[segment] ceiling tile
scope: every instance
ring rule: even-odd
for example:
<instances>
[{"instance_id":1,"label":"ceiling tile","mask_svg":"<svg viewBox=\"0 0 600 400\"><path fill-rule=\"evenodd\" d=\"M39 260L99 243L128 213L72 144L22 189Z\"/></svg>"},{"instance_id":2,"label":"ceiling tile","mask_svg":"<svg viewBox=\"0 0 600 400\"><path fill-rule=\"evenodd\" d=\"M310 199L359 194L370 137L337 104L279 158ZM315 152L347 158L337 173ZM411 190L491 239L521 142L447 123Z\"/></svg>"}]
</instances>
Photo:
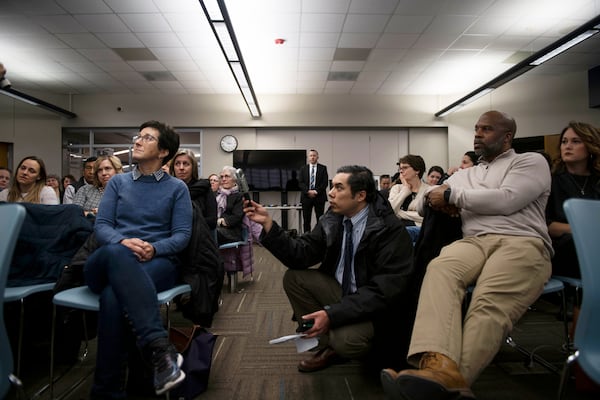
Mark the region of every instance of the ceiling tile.
<instances>
[{"instance_id":1,"label":"ceiling tile","mask_svg":"<svg viewBox=\"0 0 600 400\"><path fill-rule=\"evenodd\" d=\"M380 36L379 34L371 33L342 33L339 43L339 47L343 47L350 48L354 47L357 48L371 48L375 46Z\"/></svg>"},{"instance_id":2,"label":"ceiling tile","mask_svg":"<svg viewBox=\"0 0 600 400\"><path fill-rule=\"evenodd\" d=\"M136 35L142 42L145 46L149 48L156 47L181 47L183 46L181 42L176 34L171 32L167 32L153 33L148 32L146 33L139 33Z\"/></svg>"},{"instance_id":3,"label":"ceiling tile","mask_svg":"<svg viewBox=\"0 0 600 400\"><path fill-rule=\"evenodd\" d=\"M152 1L142 0L129 0L125 1L121 0L102 0L116 13L150 13L157 12L158 10Z\"/></svg>"},{"instance_id":4,"label":"ceiling tile","mask_svg":"<svg viewBox=\"0 0 600 400\"><path fill-rule=\"evenodd\" d=\"M117 15L113 14L87 14L83 15L75 15L74 18L87 30L93 33L119 33L130 32L129 29Z\"/></svg>"},{"instance_id":5,"label":"ceiling tile","mask_svg":"<svg viewBox=\"0 0 600 400\"><path fill-rule=\"evenodd\" d=\"M345 18L345 14L302 14L300 30L303 32L341 32Z\"/></svg>"},{"instance_id":6,"label":"ceiling tile","mask_svg":"<svg viewBox=\"0 0 600 400\"><path fill-rule=\"evenodd\" d=\"M56 37L63 41L71 47L76 48L103 48L108 47L93 34L87 33L74 33L70 34L66 33L67 34L57 34Z\"/></svg>"},{"instance_id":7,"label":"ceiling tile","mask_svg":"<svg viewBox=\"0 0 600 400\"><path fill-rule=\"evenodd\" d=\"M413 16L393 15L390 20L385 29L385 32L389 33L402 34L419 34L425 31L425 30L431 23L433 19L433 16Z\"/></svg>"},{"instance_id":8,"label":"ceiling tile","mask_svg":"<svg viewBox=\"0 0 600 400\"><path fill-rule=\"evenodd\" d=\"M167 21L162 15L157 13L151 14L143 14L140 13L136 14L117 14L129 28L134 32L168 32L173 31Z\"/></svg>"},{"instance_id":9,"label":"ceiling tile","mask_svg":"<svg viewBox=\"0 0 600 400\"><path fill-rule=\"evenodd\" d=\"M104 2L95 0L55 0L59 5L71 14L94 14L109 13L112 11Z\"/></svg>"},{"instance_id":10,"label":"ceiling tile","mask_svg":"<svg viewBox=\"0 0 600 400\"><path fill-rule=\"evenodd\" d=\"M33 17L32 20L36 22L50 33L75 33L88 32L76 19L69 15L53 15L51 16L41 16Z\"/></svg>"},{"instance_id":11,"label":"ceiling tile","mask_svg":"<svg viewBox=\"0 0 600 400\"><path fill-rule=\"evenodd\" d=\"M113 48L137 48L135 47L143 48L144 46L142 42L137 38L137 36L131 33L99 33L95 35L108 47Z\"/></svg>"},{"instance_id":12,"label":"ceiling tile","mask_svg":"<svg viewBox=\"0 0 600 400\"><path fill-rule=\"evenodd\" d=\"M343 33L382 33L389 18L389 15L368 14L349 14L346 19L343 26Z\"/></svg>"}]
</instances>

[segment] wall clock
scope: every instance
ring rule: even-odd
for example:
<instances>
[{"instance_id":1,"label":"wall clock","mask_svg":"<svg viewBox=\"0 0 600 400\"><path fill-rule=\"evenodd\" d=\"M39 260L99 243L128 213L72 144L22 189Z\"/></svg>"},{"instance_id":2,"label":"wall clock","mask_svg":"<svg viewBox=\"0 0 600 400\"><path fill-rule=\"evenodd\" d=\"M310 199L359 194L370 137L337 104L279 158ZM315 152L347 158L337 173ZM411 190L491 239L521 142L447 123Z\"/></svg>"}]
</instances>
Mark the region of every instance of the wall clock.
<instances>
[{"instance_id":1,"label":"wall clock","mask_svg":"<svg viewBox=\"0 0 600 400\"><path fill-rule=\"evenodd\" d=\"M222 150L229 153L232 152L237 149L238 143L238 141L236 137L232 135L226 135L221 138L220 142L220 146Z\"/></svg>"}]
</instances>

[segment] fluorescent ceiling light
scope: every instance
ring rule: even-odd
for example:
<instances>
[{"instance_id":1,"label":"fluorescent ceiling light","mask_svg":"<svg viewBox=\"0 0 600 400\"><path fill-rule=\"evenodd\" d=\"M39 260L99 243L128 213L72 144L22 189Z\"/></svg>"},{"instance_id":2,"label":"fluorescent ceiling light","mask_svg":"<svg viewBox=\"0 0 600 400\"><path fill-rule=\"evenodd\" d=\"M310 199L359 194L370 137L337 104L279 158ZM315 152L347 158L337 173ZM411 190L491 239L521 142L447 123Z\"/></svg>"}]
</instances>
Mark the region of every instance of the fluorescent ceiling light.
<instances>
[{"instance_id":1,"label":"fluorescent ceiling light","mask_svg":"<svg viewBox=\"0 0 600 400\"><path fill-rule=\"evenodd\" d=\"M2 89L1 91L0 89L0 93L4 95L12 98L26 103L34 106L38 106L39 105L35 102L26 98L21 97L8 91Z\"/></svg>"},{"instance_id":2,"label":"fluorescent ceiling light","mask_svg":"<svg viewBox=\"0 0 600 400\"><path fill-rule=\"evenodd\" d=\"M223 21L224 19L220 9L217 1L215 0L205 0L200 2L205 4L207 14L208 14L210 20L217 21Z\"/></svg>"},{"instance_id":3,"label":"fluorescent ceiling light","mask_svg":"<svg viewBox=\"0 0 600 400\"><path fill-rule=\"evenodd\" d=\"M530 65L537 66L547 61L570 48L594 35L598 33L598 30L594 29L591 29L570 40L562 45L547 53L530 63Z\"/></svg>"},{"instance_id":4,"label":"fluorescent ceiling light","mask_svg":"<svg viewBox=\"0 0 600 400\"><path fill-rule=\"evenodd\" d=\"M217 40L229 65L233 75L251 114L253 118L258 118L262 115L242 56L224 0L199 0L205 14L209 22Z\"/></svg>"},{"instance_id":5,"label":"fluorescent ceiling light","mask_svg":"<svg viewBox=\"0 0 600 400\"><path fill-rule=\"evenodd\" d=\"M600 15L596 17L560 39L515 65L490 81L483 85L434 114L437 117L443 117L457 110L474 101L478 98L501 86L510 81L570 48L596 34L600 31Z\"/></svg>"},{"instance_id":6,"label":"fluorescent ceiling light","mask_svg":"<svg viewBox=\"0 0 600 400\"><path fill-rule=\"evenodd\" d=\"M0 94L2 94L12 98L26 103L35 106L39 107L58 114L71 119L78 116L72 112L45 101L29 95L12 88L13 87L8 88L0 88Z\"/></svg>"},{"instance_id":7,"label":"fluorescent ceiling light","mask_svg":"<svg viewBox=\"0 0 600 400\"><path fill-rule=\"evenodd\" d=\"M214 22L213 24L215 31L216 35L224 53L227 60L230 61L240 61L228 29L224 22Z\"/></svg>"}]
</instances>

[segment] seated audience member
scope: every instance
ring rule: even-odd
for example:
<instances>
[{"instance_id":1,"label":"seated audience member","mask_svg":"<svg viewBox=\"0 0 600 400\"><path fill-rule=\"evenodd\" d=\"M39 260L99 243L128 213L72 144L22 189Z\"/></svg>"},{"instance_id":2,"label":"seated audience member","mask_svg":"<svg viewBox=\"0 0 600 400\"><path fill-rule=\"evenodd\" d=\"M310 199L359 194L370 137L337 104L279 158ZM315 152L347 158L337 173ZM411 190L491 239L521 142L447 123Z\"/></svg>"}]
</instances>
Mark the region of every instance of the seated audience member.
<instances>
[{"instance_id":1,"label":"seated audience member","mask_svg":"<svg viewBox=\"0 0 600 400\"><path fill-rule=\"evenodd\" d=\"M8 188L10 183L12 172L9 168L0 166L0 191L2 191L7 188Z\"/></svg>"},{"instance_id":2,"label":"seated audience member","mask_svg":"<svg viewBox=\"0 0 600 400\"><path fill-rule=\"evenodd\" d=\"M419 232L419 228L423 219L419 214L416 207L418 200L422 198L429 185L423 182L422 179L426 169L425 162L421 156L409 154L401 158L399 162L400 178L401 183L391 187L388 199L397 217L401 219L405 225L414 242L416 242Z\"/></svg>"},{"instance_id":3,"label":"seated audience member","mask_svg":"<svg viewBox=\"0 0 600 400\"><path fill-rule=\"evenodd\" d=\"M82 187L86 185L93 185L94 181L94 165L97 158L93 156L89 157L83 161L83 174L79 180L69 185L65 190L63 197L63 204L72 204L74 199L75 193Z\"/></svg>"},{"instance_id":4,"label":"seated audience member","mask_svg":"<svg viewBox=\"0 0 600 400\"><path fill-rule=\"evenodd\" d=\"M472 167L478 164L478 158L477 154L473 151L467 151L462 158L459 166L450 167L446 173L438 184L442 184L446 179L460 169L464 169Z\"/></svg>"},{"instance_id":5,"label":"seated audience member","mask_svg":"<svg viewBox=\"0 0 600 400\"><path fill-rule=\"evenodd\" d=\"M191 234L192 206L186 185L180 180L165 174L161 168L176 152L179 146L179 135L170 127L156 121L148 121L141 125L138 136L134 136L133 159L136 164L131 172L114 175L107 184L99 207L94 230L99 246L88 258L84 266L85 281L92 291L100 295L100 308L98 316L97 359L91 398L125 398L126 365L128 345L133 337L141 353L154 370L154 388L158 396L179 384L186 377L180 367L183 360L170 343L156 301L157 292L173 288L177 279L178 254L186 248Z\"/></svg>"},{"instance_id":6,"label":"seated audience member","mask_svg":"<svg viewBox=\"0 0 600 400\"><path fill-rule=\"evenodd\" d=\"M170 163L170 174L184 181L188 187L192 200L199 208L209 228L213 231L216 227L217 219L217 204L208 179L199 179L198 172L198 164L194 154L191 150L183 149L178 151L173 159Z\"/></svg>"},{"instance_id":7,"label":"seated audience member","mask_svg":"<svg viewBox=\"0 0 600 400\"><path fill-rule=\"evenodd\" d=\"M60 179L58 175L54 174L48 174L46 178L46 185L52 188L60 202L62 192L60 189L60 182L59 184Z\"/></svg>"},{"instance_id":8,"label":"seated audience member","mask_svg":"<svg viewBox=\"0 0 600 400\"><path fill-rule=\"evenodd\" d=\"M405 370L399 373L391 369L383 370L381 375L385 393L392 399L432 400L454 398L468 399L474 397L470 387L482 371L492 360L512 327L542 292L545 283L550 276L551 244L544 218L544 212L550 189L550 173L547 163L541 155L533 152L518 154L512 149L512 141L516 131L516 124L513 118L499 111L489 111L481 115L475 126L474 148L480 158L477 166L457 171L444 185L431 187L420 205L421 212L426 206L461 217L463 237L442 248L440 255L429 262L421 288L407 361L419 369ZM462 309L466 288L475 285L467 311L463 317Z\"/></svg>"},{"instance_id":9,"label":"seated audience member","mask_svg":"<svg viewBox=\"0 0 600 400\"><path fill-rule=\"evenodd\" d=\"M75 177L69 174L64 176L63 177L61 181L62 188L61 189L62 196L60 200L61 204L64 203L64 198L65 192L68 186L75 183L76 181Z\"/></svg>"},{"instance_id":10,"label":"seated audience member","mask_svg":"<svg viewBox=\"0 0 600 400\"><path fill-rule=\"evenodd\" d=\"M578 122L570 122L567 127L562 130L559 143L560 156L556 161L553 168L552 187L546 210L546 219L555 254L552 260L552 274L580 278L579 264L575 249L570 227L563 209L563 202L570 198L600 199L600 131L590 124Z\"/></svg>"},{"instance_id":11,"label":"seated audience member","mask_svg":"<svg viewBox=\"0 0 600 400\"><path fill-rule=\"evenodd\" d=\"M428 172L426 182L431 186L440 184L440 182L444 176L444 171L441 167L436 165L431 167Z\"/></svg>"},{"instance_id":12,"label":"seated audience member","mask_svg":"<svg viewBox=\"0 0 600 400\"><path fill-rule=\"evenodd\" d=\"M243 198L237 185L236 172L235 168L226 165L222 170L220 176L220 186L217 196L217 241L219 245L232 242L241 241L242 237L242 222L244 214L243 209Z\"/></svg>"},{"instance_id":13,"label":"seated audience member","mask_svg":"<svg viewBox=\"0 0 600 400\"><path fill-rule=\"evenodd\" d=\"M161 167L162 170L166 173L171 175L171 161Z\"/></svg>"},{"instance_id":14,"label":"seated audience member","mask_svg":"<svg viewBox=\"0 0 600 400\"><path fill-rule=\"evenodd\" d=\"M44 161L36 156L28 156L21 160L16 170L14 178L10 187L0 192L0 201L11 202L23 202L54 205L59 204L59 200L52 188L46 185L46 178L47 176Z\"/></svg>"},{"instance_id":15,"label":"seated audience member","mask_svg":"<svg viewBox=\"0 0 600 400\"><path fill-rule=\"evenodd\" d=\"M220 186L220 178L218 174L210 174L208 178L209 181L211 186L211 189L216 197L219 188Z\"/></svg>"},{"instance_id":16,"label":"seated audience member","mask_svg":"<svg viewBox=\"0 0 600 400\"><path fill-rule=\"evenodd\" d=\"M379 191L383 196L384 198L388 199L389 195L389 191L391 186L391 178L389 174L384 174L380 176L379 183Z\"/></svg>"},{"instance_id":17,"label":"seated audience member","mask_svg":"<svg viewBox=\"0 0 600 400\"><path fill-rule=\"evenodd\" d=\"M94 163L94 179L92 185L86 185L82 187L76 192L73 203L79 205L83 208L86 215L90 214L94 215L97 214L99 205L107 185L110 179L117 174L123 173L122 164L119 157L103 155L98 157Z\"/></svg>"},{"instance_id":18,"label":"seated audience member","mask_svg":"<svg viewBox=\"0 0 600 400\"><path fill-rule=\"evenodd\" d=\"M300 362L297 369L302 372L312 372L328 367L342 358L359 359L375 354L375 360L385 363L403 361L394 358L406 353L406 339L410 333L414 309L407 300L413 275L412 262L412 244L401 222L395 216L388 202L377 191L371 170L361 166L346 166L338 169L332 181L333 186L329 193L330 207L312 230L294 239L275 222L264 207L253 201L247 201L245 211L249 219L262 225L261 244L265 247L288 268L283 279L283 284L297 321L314 320L312 327L305 332L308 338L319 338L318 348L314 356ZM318 270L309 267L320 264Z\"/></svg>"}]
</instances>

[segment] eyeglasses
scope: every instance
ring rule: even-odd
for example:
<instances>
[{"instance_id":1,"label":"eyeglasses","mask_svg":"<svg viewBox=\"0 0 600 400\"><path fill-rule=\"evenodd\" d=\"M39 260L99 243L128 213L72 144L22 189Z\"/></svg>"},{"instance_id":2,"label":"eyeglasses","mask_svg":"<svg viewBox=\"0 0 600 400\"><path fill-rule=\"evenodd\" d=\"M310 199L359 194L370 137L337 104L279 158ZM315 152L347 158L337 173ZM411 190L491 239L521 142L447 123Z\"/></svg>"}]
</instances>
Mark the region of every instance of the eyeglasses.
<instances>
[{"instance_id":1,"label":"eyeglasses","mask_svg":"<svg viewBox=\"0 0 600 400\"><path fill-rule=\"evenodd\" d=\"M137 135L133 136L132 141L133 143L137 142L137 140L141 139L143 142L148 143L152 141L156 141L159 140L155 137L149 134L145 134L147 135Z\"/></svg>"},{"instance_id":2,"label":"eyeglasses","mask_svg":"<svg viewBox=\"0 0 600 400\"><path fill-rule=\"evenodd\" d=\"M221 175L220 178L222 179L227 178L231 178L231 176L229 175Z\"/></svg>"},{"instance_id":3,"label":"eyeglasses","mask_svg":"<svg viewBox=\"0 0 600 400\"><path fill-rule=\"evenodd\" d=\"M401 166L399 167L399 171L404 171L409 169L412 168L409 164L408 166Z\"/></svg>"}]
</instances>

